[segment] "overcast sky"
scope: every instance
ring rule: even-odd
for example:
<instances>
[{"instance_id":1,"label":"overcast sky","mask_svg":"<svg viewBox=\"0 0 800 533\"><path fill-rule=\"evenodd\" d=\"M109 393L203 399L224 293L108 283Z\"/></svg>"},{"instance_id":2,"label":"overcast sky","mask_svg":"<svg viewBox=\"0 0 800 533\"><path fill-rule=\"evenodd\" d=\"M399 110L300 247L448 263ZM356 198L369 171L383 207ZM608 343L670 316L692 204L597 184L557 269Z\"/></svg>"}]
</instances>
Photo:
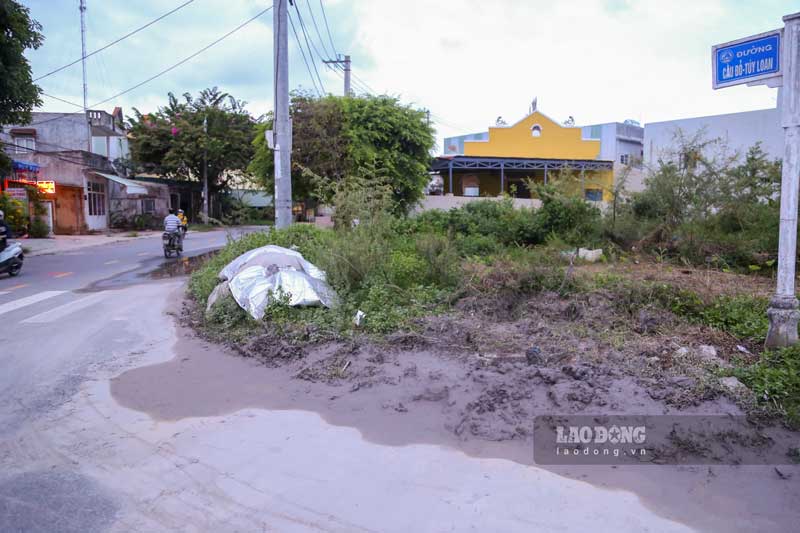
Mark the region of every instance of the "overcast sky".
<instances>
[{"instance_id":1,"label":"overcast sky","mask_svg":"<svg viewBox=\"0 0 800 533\"><path fill-rule=\"evenodd\" d=\"M500 115L511 123L524 116L533 97L538 97L539 109L558 121L574 115L578 125L634 119L644 122L774 107L777 90L742 86L713 91L711 85L710 46L779 27L782 16L799 8L792 0L349 0L322 0L336 51L351 54L358 87L399 96L403 102L430 109L440 138L446 136L485 130ZM273 0L198 0L121 43L87 59L90 106L128 88L187 57L271 5ZM272 108L272 11L170 73L102 106L109 110L118 104L129 115L133 106L145 112L165 103L167 92L193 92L215 85L245 101L255 116ZM23 0L43 27L45 44L29 54L35 78L81 56L78 0ZM176 7L187 0L87 0L87 48L90 52ZM313 46L322 54L332 54L319 0L295 0ZM48 93L79 104L82 100L80 64L36 82ZM290 88L314 89L294 37L290 32ZM316 60L325 90L335 94L342 93L342 78ZM46 97L43 111L68 111L76 108ZM298 14L290 7L301 40Z\"/></svg>"}]
</instances>

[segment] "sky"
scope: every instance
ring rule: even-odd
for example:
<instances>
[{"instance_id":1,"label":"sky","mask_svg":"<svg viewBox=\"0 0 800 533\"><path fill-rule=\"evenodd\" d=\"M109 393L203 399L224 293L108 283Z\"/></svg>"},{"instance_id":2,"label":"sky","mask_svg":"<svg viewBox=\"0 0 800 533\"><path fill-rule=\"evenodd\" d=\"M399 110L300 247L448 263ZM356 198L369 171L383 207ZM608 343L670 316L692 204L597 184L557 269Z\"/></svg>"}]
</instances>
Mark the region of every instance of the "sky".
<instances>
[{"instance_id":1,"label":"sky","mask_svg":"<svg viewBox=\"0 0 800 533\"><path fill-rule=\"evenodd\" d=\"M572 115L578 125L635 119L640 123L775 107L777 89L739 86L714 91L711 87L711 45L782 27L782 16L799 10L792 0L324 0L295 0L290 12L308 61L310 55L299 23L302 18L324 92L343 94L342 75L321 63L321 55L350 54L356 91L395 95L405 104L430 110L440 148L443 137L486 130L500 115L510 124L524 117L534 96L541 111L560 122ZM90 106L133 86L186 58L273 4L271 0L195 0L161 21L86 60ZM115 105L131 116L133 106L145 113L165 104L168 91L178 95L215 86L246 102L254 117L272 109L272 14L271 10L210 49L155 80L100 106L110 111ZM43 28L44 45L27 53L35 78L81 57L79 0L22 0ZM182 4L187 0L86 0L87 52L91 52ZM82 101L81 63L37 81L45 93L80 105ZM293 33L289 32L290 88L314 91L311 77ZM42 111L71 111L79 108L45 96Z\"/></svg>"}]
</instances>

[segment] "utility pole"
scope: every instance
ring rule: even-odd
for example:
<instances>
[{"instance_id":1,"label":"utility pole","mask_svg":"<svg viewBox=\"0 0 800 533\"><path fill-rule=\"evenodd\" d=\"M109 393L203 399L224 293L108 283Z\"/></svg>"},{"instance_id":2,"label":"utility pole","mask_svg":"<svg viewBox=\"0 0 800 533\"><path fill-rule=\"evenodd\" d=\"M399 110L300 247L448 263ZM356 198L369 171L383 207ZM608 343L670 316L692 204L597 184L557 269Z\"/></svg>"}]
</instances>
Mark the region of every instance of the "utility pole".
<instances>
[{"instance_id":1,"label":"utility pole","mask_svg":"<svg viewBox=\"0 0 800 533\"><path fill-rule=\"evenodd\" d=\"M86 35L85 20L86 4L85 0L80 0L80 6L79 4L80 14L81 42L82 50L82 70L83 92L83 107L85 113L88 107L88 90L87 85L86 62Z\"/></svg>"},{"instance_id":2,"label":"utility pole","mask_svg":"<svg viewBox=\"0 0 800 533\"><path fill-rule=\"evenodd\" d=\"M349 55L345 55L344 59L328 60L324 60L323 63L328 64L335 64L333 65L343 64L344 76L344 96L351 96L351 59Z\"/></svg>"},{"instance_id":3,"label":"utility pole","mask_svg":"<svg viewBox=\"0 0 800 533\"><path fill-rule=\"evenodd\" d=\"M289 115L288 51L288 34L287 30L288 18L287 3L292 0L273 0L274 69L275 78L274 91L274 164L275 186L274 202L275 210L275 224L278 229L288 227L292 222L291 148L291 125Z\"/></svg>"},{"instance_id":4,"label":"utility pole","mask_svg":"<svg viewBox=\"0 0 800 533\"><path fill-rule=\"evenodd\" d=\"M202 208L203 222L208 224L210 198L209 197L208 178L207 171L208 173L207 150L208 136L207 119L206 115L203 122L204 140L203 144L204 148L203 167L203 201Z\"/></svg>"},{"instance_id":5,"label":"utility pole","mask_svg":"<svg viewBox=\"0 0 800 533\"><path fill-rule=\"evenodd\" d=\"M88 115L88 91L86 65L86 35L85 20L86 4L85 0L80 0L79 6L80 16L81 39L82 55L81 63L82 65L82 79L84 120L86 121L87 129L87 151L92 153L92 130L91 121Z\"/></svg>"}]
</instances>

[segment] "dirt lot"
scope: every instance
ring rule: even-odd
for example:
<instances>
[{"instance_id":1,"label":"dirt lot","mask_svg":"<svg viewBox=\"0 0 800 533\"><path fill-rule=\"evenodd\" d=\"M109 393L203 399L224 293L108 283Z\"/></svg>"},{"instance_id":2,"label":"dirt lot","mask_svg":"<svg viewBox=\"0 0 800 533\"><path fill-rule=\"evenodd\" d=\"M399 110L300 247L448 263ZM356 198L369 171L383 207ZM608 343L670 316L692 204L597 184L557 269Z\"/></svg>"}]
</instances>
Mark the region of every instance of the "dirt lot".
<instances>
[{"instance_id":1,"label":"dirt lot","mask_svg":"<svg viewBox=\"0 0 800 533\"><path fill-rule=\"evenodd\" d=\"M601 290L565 296L547 292L523 298L464 298L451 313L421 319L414 331L398 332L381 340L357 335L352 339L313 344L291 342L268 329L246 343L221 348L193 334L191 327L200 328L198 310L188 302L180 318L185 326L182 356L169 363L130 371L113 382L112 391L121 404L144 411L161 420L217 414L251 406L279 409L307 409L321 413L329 422L358 428L368 440L394 445L422 442L450 445L479 456L505 457L523 464L532 464L532 422L534 415L683 414L743 414L753 401L748 390L724 387L716 375L735 358L755 358L728 335L708 328L687 324L668 312L651 310L629 317L615 308L610 294ZM800 503L800 468L792 465L749 467L718 466L549 467L554 471L602 485L633 489L650 505L667 516L694 521L711 530L728 530L730 515L753 512L740 502L759 500L759 512L782 522ZM719 455L721 445L726 461L767 452L783 454L800 442L798 435L772 420L742 425L734 443L676 439L664 456L689 455L702 463ZM732 275L725 282L705 283L702 271L667 269L645 271L634 264L614 272L685 286L704 286L705 294L768 293L770 280Z\"/></svg>"}]
</instances>

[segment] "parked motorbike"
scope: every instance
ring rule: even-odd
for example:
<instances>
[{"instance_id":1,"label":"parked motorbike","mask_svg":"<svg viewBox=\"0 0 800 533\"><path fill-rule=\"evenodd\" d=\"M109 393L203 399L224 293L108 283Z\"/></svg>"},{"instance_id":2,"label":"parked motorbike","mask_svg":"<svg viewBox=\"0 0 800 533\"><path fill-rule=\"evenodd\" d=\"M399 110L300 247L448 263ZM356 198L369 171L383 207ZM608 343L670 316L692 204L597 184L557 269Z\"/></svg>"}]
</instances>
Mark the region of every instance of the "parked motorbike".
<instances>
[{"instance_id":1,"label":"parked motorbike","mask_svg":"<svg viewBox=\"0 0 800 533\"><path fill-rule=\"evenodd\" d=\"M0 274L6 273L13 277L19 274L23 265L24 257L22 246L21 243L9 243L6 247L0 254Z\"/></svg>"},{"instance_id":2,"label":"parked motorbike","mask_svg":"<svg viewBox=\"0 0 800 533\"><path fill-rule=\"evenodd\" d=\"M164 232L162 236L162 240L164 255L168 259L173 253L177 256L180 256L183 250L181 236L179 232Z\"/></svg>"}]
</instances>

